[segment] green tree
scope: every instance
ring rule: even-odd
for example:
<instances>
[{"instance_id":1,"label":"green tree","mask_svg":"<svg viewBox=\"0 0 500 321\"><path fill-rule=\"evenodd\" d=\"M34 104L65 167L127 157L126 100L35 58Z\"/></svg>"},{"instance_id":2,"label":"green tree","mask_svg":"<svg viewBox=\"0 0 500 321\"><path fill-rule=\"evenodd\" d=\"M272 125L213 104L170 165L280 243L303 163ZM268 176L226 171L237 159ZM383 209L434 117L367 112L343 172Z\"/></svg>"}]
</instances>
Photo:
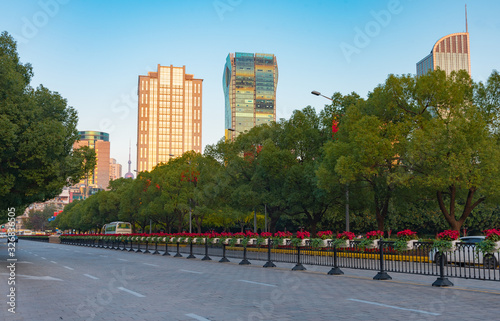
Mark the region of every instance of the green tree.
<instances>
[{"instance_id":1,"label":"green tree","mask_svg":"<svg viewBox=\"0 0 500 321\"><path fill-rule=\"evenodd\" d=\"M66 184L77 182L82 176L81 166L75 161L75 157L72 152L72 145L78 137L78 133L76 129L77 121L77 113L58 93L52 92L41 85L36 90L29 86L33 73L31 65L20 63L15 41L7 32L3 32L0 37L0 129L0 164L0 221L5 220L7 213L6 209L10 207L22 208L32 203L50 199L58 195Z\"/></svg>"},{"instance_id":2,"label":"green tree","mask_svg":"<svg viewBox=\"0 0 500 321\"><path fill-rule=\"evenodd\" d=\"M29 218L25 221L25 226L27 229L39 231L43 231L50 225L48 219L53 216L56 209L54 205L45 206L43 210L30 210L28 214Z\"/></svg>"},{"instance_id":3,"label":"green tree","mask_svg":"<svg viewBox=\"0 0 500 321\"><path fill-rule=\"evenodd\" d=\"M430 193L434 193L441 212L452 229L459 230L476 207L487 199L498 200L500 192L500 146L498 126L500 91L499 73L493 72L486 84L474 84L465 70L447 76L443 71L437 71L427 76L418 77L414 86L407 89L415 89L413 94L408 96L396 95L395 98L403 102L400 106L409 106L402 110L412 118L414 126L408 138L408 148L403 160L409 170L404 172L405 182L426 187ZM420 114L414 112L416 103L422 96L418 90L419 86L429 87L432 83L432 95ZM428 113L431 117L420 117Z\"/></svg>"}]
</instances>

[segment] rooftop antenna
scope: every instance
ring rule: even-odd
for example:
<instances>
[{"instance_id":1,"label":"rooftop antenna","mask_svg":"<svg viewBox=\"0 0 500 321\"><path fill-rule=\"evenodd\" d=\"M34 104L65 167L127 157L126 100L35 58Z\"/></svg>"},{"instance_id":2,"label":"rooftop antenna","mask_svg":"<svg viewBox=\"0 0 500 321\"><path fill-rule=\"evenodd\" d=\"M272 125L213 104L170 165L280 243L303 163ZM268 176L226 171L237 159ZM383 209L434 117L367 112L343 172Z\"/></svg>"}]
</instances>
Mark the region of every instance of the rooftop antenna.
<instances>
[{"instance_id":1,"label":"rooftop antenna","mask_svg":"<svg viewBox=\"0 0 500 321\"><path fill-rule=\"evenodd\" d=\"M466 33L468 33L468 29L467 16L467 6L465 3L465 15L466 29Z\"/></svg>"}]
</instances>

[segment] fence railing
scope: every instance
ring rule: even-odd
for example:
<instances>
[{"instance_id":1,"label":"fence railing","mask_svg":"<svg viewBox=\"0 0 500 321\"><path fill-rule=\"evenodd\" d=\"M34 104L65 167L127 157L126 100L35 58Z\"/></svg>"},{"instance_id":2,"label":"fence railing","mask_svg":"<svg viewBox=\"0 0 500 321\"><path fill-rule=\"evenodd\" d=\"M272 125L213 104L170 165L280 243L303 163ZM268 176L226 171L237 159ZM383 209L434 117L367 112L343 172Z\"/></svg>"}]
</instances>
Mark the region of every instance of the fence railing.
<instances>
[{"instance_id":1,"label":"fence railing","mask_svg":"<svg viewBox=\"0 0 500 321\"><path fill-rule=\"evenodd\" d=\"M435 250L431 242L415 242L413 248L405 251L395 251L393 242L380 240L374 248L363 248L358 241L351 241L348 247L331 246L314 248L310 246L272 245L272 239L268 239L268 245L249 245L245 246L237 245L232 246L218 243L214 244L182 243L170 243L123 241L72 237L61 239L61 243L65 244L112 249L131 252L150 253L154 255L171 255L178 257L196 258L203 255L202 260L210 260L211 256L222 257L219 262L227 262L231 259L240 260L239 265L250 264L252 260L265 261L264 267L275 267L274 262L290 263L295 264L293 270L305 270L304 265L315 265L332 267L328 274L343 274L342 268L370 270L379 272L373 278L382 280L391 279L389 273L404 273L425 275L438 277L433 286L448 286L453 285L447 277L496 281L500 281L500 273L499 264L500 252L484 254L477 251L474 244L464 243L458 243L453 250L443 254Z\"/></svg>"}]
</instances>

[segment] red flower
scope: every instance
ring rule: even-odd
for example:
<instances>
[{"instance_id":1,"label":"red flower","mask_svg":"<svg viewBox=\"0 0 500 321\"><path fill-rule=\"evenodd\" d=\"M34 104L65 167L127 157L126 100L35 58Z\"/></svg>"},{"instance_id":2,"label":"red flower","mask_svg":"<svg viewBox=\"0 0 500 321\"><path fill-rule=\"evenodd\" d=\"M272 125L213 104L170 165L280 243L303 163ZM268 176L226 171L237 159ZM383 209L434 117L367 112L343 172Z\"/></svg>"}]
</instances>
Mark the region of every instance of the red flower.
<instances>
[{"instance_id":1,"label":"red flower","mask_svg":"<svg viewBox=\"0 0 500 321\"><path fill-rule=\"evenodd\" d=\"M437 235L437 239L439 239L449 241L453 241L458 239L460 235L459 231L453 230L445 230L445 231L440 233Z\"/></svg>"},{"instance_id":2,"label":"red flower","mask_svg":"<svg viewBox=\"0 0 500 321\"><path fill-rule=\"evenodd\" d=\"M337 239L352 240L355 238L355 234L352 232L345 231L345 232L340 233L337 235Z\"/></svg>"},{"instance_id":3,"label":"red flower","mask_svg":"<svg viewBox=\"0 0 500 321\"><path fill-rule=\"evenodd\" d=\"M379 239L383 237L384 233L383 231L378 230L376 231L371 231L366 233L366 238L369 239Z\"/></svg>"}]
</instances>

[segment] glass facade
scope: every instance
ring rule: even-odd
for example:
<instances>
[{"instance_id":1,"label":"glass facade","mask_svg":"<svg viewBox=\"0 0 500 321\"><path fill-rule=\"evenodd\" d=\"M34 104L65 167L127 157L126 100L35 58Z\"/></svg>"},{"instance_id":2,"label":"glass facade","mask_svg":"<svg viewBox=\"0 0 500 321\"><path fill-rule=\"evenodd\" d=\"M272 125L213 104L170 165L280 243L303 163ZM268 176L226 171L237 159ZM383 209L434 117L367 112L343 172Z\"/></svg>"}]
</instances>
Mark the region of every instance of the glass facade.
<instances>
[{"instance_id":1,"label":"glass facade","mask_svg":"<svg viewBox=\"0 0 500 321\"><path fill-rule=\"evenodd\" d=\"M138 114L137 162L138 171L151 171L157 164L168 162L171 157L177 157L188 151L193 150L201 153L201 124L202 94L202 79L196 79L191 75L185 73L185 67L163 66L158 65L158 72L149 72L147 76L139 76L138 101L139 99Z\"/></svg>"},{"instance_id":2,"label":"glass facade","mask_svg":"<svg viewBox=\"0 0 500 321\"><path fill-rule=\"evenodd\" d=\"M276 117L275 101L278 72L276 59L273 54L238 53L227 55L223 76L223 86L225 98L225 120L226 138L233 137L258 125L275 121Z\"/></svg>"},{"instance_id":3,"label":"glass facade","mask_svg":"<svg viewBox=\"0 0 500 321\"><path fill-rule=\"evenodd\" d=\"M470 51L469 36L468 31L464 33L455 33L446 36L437 41L429 55L417 63L417 75L421 75L426 73L430 70L435 70L438 68L445 71L449 75L452 71L465 70L471 75L470 56Z\"/></svg>"}]
</instances>

